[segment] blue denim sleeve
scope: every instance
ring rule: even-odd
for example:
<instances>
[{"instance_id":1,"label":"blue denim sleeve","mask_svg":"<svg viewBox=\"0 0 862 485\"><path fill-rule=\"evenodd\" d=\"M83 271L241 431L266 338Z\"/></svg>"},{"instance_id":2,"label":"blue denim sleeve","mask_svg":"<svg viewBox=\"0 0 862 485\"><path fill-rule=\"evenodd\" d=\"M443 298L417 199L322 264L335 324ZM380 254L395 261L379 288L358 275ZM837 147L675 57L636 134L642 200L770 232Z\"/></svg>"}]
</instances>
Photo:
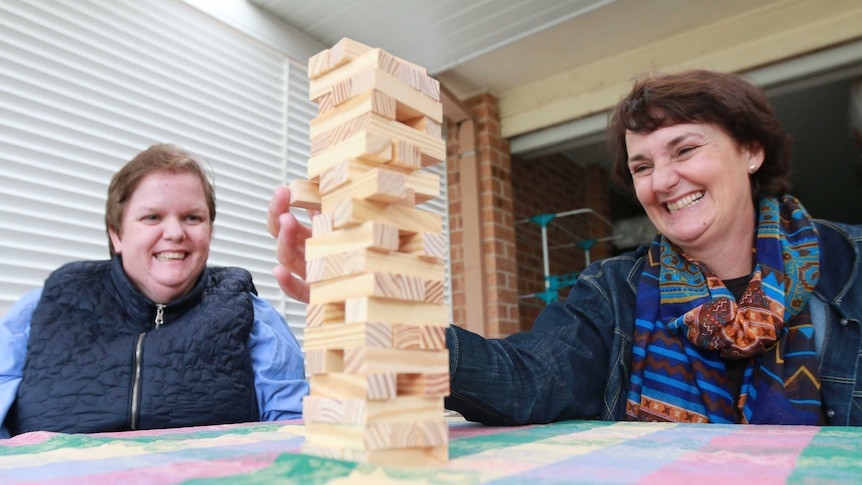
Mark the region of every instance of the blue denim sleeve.
<instances>
[{"instance_id":1,"label":"blue denim sleeve","mask_svg":"<svg viewBox=\"0 0 862 485\"><path fill-rule=\"evenodd\" d=\"M10 438L8 430L2 425L10 408L16 397L17 389L22 378L32 315L41 296L41 288L29 292L19 299L7 312L0 321L0 439Z\"/></svg>"},{"instance_id":2,"label":"blue denim sleeve","mask_svg":"<svg viewBox=\"0 0 862 485\"><path fill-rule=\"evenodd\" d=\"M487 339L453 325L447 332L447 346L450 352L450 395L446 401L447 408L460 412L466 419L490 425L516 425L550 422L569 419L595 419L601 414L604 391L607 384L615 318L612 299L594 283L579 280L565 302L553 302L542 311L531 330L514 334L504 339Z\"/></svg>"},{"instance_id":3,"label":"blue denim sleeve","mask_svg":"<svg viewBox=\"0 0 862 485\"><path fill-rule=\"evenodd\" d=\"M249 343L261 421L273 421L302 418L302 399L308 392L308 383L305 378L303 355L299 343L290 330L284 317L266 301L256 295L252 295L254 305L255 319Z\"/></svg>"}]
</instances>

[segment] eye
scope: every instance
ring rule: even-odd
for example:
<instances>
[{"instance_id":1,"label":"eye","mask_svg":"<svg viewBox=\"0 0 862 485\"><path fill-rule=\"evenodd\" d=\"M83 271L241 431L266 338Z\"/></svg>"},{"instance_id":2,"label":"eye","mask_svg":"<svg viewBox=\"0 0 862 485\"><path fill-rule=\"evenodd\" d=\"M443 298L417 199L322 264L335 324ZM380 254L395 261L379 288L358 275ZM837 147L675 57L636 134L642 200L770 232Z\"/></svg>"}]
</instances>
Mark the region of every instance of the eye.
<instances>
[{"instance_id":1,"label":"eye","mask_svg":"<svg viewBox=\"0 0 862 485\"><path fill-rule=\"evenodd\" d=\"M696 149L700 147L696 145L688 145L680 147L675 154L677 158L682 157L689 155L696 150Z\"/></svg>"},{"instance_id":2,"label":"eye","mask_svg":"<svg viewBox=\"0 0 862 485\"><path fill-rule=\"evenodd\" d=\"M630 172L632 176L639 175L645 175L650 170L651 166L647 164L639 164L630 166Z\"/></svg>"},{"instance_id":3,"label":"eye","mask_svg":"<svg viewBox=\"0 0 862 485\"><path fill-rule=\"evenodd\" d=\"M155 222L160 220L159 216L155 214L149 214L142 217L142 220L148 222Z\"/></svg>"},{"instance_id":4,"label":"eye","mask_svg":"<svg viewBox=\"0 0 862 485\"><path fill-rule=\"evenodd\" d=\"M205 217L204 217L200 215L192 214L185 217L185 220L191 223L201 223L205 221Z\"/></svg>"}]
</instances>

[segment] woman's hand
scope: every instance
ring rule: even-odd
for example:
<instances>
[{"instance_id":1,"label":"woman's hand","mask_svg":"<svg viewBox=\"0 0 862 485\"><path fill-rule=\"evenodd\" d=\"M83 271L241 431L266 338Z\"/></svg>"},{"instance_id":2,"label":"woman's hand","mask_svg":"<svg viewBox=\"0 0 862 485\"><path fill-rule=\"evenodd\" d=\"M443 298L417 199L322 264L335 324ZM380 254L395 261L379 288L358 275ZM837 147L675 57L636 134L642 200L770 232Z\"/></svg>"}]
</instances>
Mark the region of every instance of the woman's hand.
<instances>
[{"instance_id":1,"label":"woman's hand","mask_svg":"<svg viewBox=\"0 0 862 485\"><path fill-rule=\"evenodd\" d=\"M306 273L305 242L311 235L311 229L298 222L296 217L289 212L290 204L290 189L284 185L276 187L270 202L268 212L267 229L276 239L277 258L280 264L273 268L273 274L283 291L289 296L299 301L307 303L309 299L309 284L305 281ZM317 211L308 211L312 218Z\"/></svg>"}]
</instances>

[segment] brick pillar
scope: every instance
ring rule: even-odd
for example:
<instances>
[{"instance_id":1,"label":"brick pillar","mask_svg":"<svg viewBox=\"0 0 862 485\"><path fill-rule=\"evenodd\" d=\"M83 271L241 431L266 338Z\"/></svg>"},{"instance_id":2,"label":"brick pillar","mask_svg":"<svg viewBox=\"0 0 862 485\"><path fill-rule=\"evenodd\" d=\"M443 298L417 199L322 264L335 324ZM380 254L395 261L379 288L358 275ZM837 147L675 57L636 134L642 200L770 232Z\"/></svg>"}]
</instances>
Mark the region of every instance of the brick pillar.
<instances>
[{"instance_id":1,"label":"brick pillar","mask_svg":"<svg viewBox=\"0 0 862 485\"><path fill-rule=\"evenodd\" d=\"M498 337L508 335L519 330L518 316L517 271L515 248L511 164L508 142L501 135L497 99L487 93L464 102L475 114L477 142L476 148L480 175L480 218L486 280L485 300L487 311L486 333L488 337Z\"/></svg>"},{"instance_id":2,"label":"brick pillar","mask_svg":"<svg viewBox=\"0 0 862 485\"><path fill-rule=\"evenodd\" d=\"M460 125L450 124L447 132L451 262L452 267L453 323L492 338L511 334L519 330L517 286L517 269L515 257L514 224L510 156L508 142L501 137L497 101L492 95L484 94L463 102L471 117ZM481 269L481 298L468 298L470 291L479 289L465 287L467 279L464 275L471 269ZM471 315L480 315L484 321L480 324L470 321ZM471 311L471 305L482 305L483 312ZM479 243L478 254L469 250L474 243ZM465 143L475 145L473 150L465 149ZM481 240L471 242L472 233ZM479 257L482 261L471 261L472 257ZM475 223L477 228L468 226Z\"/></svg>"}]
</instances>

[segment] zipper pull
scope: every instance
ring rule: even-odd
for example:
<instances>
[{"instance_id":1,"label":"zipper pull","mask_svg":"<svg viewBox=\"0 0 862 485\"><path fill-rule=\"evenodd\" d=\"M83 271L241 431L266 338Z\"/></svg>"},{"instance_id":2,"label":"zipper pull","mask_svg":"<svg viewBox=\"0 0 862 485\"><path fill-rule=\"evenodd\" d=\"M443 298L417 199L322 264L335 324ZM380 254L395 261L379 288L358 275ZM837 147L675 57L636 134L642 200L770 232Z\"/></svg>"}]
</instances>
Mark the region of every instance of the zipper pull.
<instances>
[{"instance_id":1,"label":"zipper pull","mask_svg":"<svg viewBox=\"0 0 862 485\"><path fill-rule=\"evenodd\" d=\"M164 324L164 310L167 305L161 304L156 304L156 313L154 323L155 321L155 328L157 329Z\"/></svg>"}]
</instances>

